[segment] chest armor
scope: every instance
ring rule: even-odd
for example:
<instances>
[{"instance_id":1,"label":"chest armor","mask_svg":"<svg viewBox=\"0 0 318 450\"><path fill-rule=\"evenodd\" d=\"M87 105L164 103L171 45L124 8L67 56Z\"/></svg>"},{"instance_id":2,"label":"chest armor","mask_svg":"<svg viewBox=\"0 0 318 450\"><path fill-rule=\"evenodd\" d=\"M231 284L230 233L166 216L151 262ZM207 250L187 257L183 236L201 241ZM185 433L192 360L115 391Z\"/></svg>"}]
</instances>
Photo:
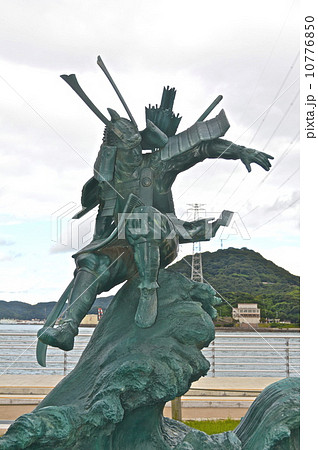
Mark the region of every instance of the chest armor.
<instances>
[{"instance_id":1,"label":"chest armor","mask_svg":"<svg viewBox=\"0 0 318 450\"><path fill-rule=\"evenodd\" d=\"M129 180L123 182L119 181L101 182L101 205L100 214L103 216L110 216L114 215L115 211L121 212L125 205L128 197L132 193L139 197L143 204L150 206L153 206L154 200L154 182L152 169L146 167L138 170L137 174Z\"/></svg>"},{"instance_id":2,"label":"chest armor","mask_svg":"<svg viewBox=\"0 0 318 450\"><path fill-rule=\"evenodd\" d=\"M101 203L100 214L103 216L113 216L117 212L122 212L128 198L131 193L133 193L138 197L144 205L153 206L163 213L174 212L173 200L171 191L161 194L154 187L154 174L152 169L146 167L139 170L138 177L132 179L124 182L116 182L112 181L108 183L103 183L101 195Z\"/></svg>"}]
</instances>

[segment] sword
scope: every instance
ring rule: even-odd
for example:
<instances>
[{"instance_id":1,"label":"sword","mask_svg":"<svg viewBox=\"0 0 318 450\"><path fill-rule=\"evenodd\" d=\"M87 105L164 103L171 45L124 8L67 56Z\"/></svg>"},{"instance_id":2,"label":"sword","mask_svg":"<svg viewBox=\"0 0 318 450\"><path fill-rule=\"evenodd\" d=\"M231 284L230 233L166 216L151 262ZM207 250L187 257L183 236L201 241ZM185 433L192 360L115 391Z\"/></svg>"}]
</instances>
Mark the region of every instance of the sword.
<instances>
[{"instance_id":1,"label":"sword","mask_svg":"<svg viewBox=\"0 0 318 450\"><path fill-rule=\"evenodd\" d=\"M47 344L43 343L39 339L41 335L41 330L48 327L53 327L57 319L61 313L70 293L74 283L74 280L72 280L65 290L60 298L48 316L44 325L44 326L39 332L36 353L37 361L41 366L46 367L46 362Z\"/></svg>"}]
</instances>

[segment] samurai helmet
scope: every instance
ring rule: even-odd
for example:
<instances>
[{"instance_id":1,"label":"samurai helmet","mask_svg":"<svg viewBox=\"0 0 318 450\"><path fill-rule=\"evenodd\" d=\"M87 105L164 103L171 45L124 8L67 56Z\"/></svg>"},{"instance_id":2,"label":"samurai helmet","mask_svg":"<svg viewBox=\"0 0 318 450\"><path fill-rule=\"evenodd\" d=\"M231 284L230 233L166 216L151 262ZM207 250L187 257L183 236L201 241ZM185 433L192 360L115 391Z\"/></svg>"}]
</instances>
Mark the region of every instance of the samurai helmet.
<instances>
[{"instance_id":1,"label":"samurai helmet","mask_svg":"<svg viewBox=\"0 0 318 450\"><path fill-rule=\"evenodd\" d=\"M141 136L138 130L134 124L130 120L123 118L114 110L108 107L107 109L111 117L111 121L107 124L104 131L104 135L103 142L107 145L115 146L119 148L126 149L130 149L135 147L139 145L141 141Z\"/></svg>"}]
</instances>

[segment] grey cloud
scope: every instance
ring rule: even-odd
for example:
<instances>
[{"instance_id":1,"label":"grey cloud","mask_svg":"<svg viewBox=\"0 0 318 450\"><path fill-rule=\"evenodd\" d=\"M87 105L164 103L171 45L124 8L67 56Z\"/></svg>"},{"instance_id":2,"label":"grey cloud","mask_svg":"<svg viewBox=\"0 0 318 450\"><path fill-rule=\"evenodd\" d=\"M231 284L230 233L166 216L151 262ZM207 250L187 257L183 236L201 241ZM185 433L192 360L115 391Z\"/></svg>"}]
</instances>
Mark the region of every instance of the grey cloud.
<instances>
[{"instance_id":1,"label":"grey cloud","mask_svg":"<svg viewBox=\"0 0 318 450\"><path fill-rule=\"evenodd\" d=\"M248 228L252 229L273 220L279 230L287 219L289 223L288 230L294 229L299 230L299 199L300 193L296 190L283 197L278 197L273 204L266 204L262 203L258 205L254 203L254 207L249 210L249 214L242 214L242 219ZM278 220L275 223L274 220Z\"/></svg>"},{"instance_id":2,"label":"grey cloud","mask_svg":"<svg viewBox=\"0 0 318 450\"><path fill-rule=\"evenodd\" d=\"M15 241L14 241L10 239L4 238L0 238L0 246L9 246L14 245Z\"/></svg>"},{"instance_id":3,"label":"grey cloud","mask_svg":"<svg viewBox=\"0 0 318 450\"><path fill-rule=\"evenodd\" d=\"M0 261L12 261L22 256L22 253L17 253L10 251L10 252L2 254L0 254Z\"/></svg>"},{"instance_id":4,"label":"grey cloud","mask_svg":"<svg viewBox=\"0 0 318 450\"><path fill-rule=\"evenodd\" d=\"M65 253L71 253L71 252L75 253L75 250L68 245L56 244L55 244L50 247L49 252L50 254Z\"/></svg>"},{"instance_id":5,"label":"grey cloud","mask_svg":"<svg viewBox=\"0 0 318 450\"><path fill-rule=\"evenodd\" d=\"M7 84L0 80L1 98L0 112L2 129L0 139L3 182L7 183L4 193L4 204L13 215L13 220L19 214L35 217L42 214L48 216L66 201L80 201L81 187L92 174L92 168L102 139L103 125L58 75L75 73L85 92L104 114L109 106L124 114L122 106L96 63L97 54L101 55L141 128L145 127L144 108L148 103L159 103L163 86L169 84L177 89L175 112L183 116L180 131L190 126L219 93L225 97L214 113L224 108L232 126L225 137L247 147L261 120L251 125L260 114L271 104L297 53L299 45L297 1L290 12L290 1L259 3L249 0L242 3L231 1L216 4L208 0L196 3L147 0L132 2L128 0L105 0L54 2L11 0L2 11L0 32L2 76L39 114L35 113ZM254 164L249 175L240 163L229 182L223 186L237 161L206 161L178 177L173 190L176 206L181 213L188 208L187 203L206 202L207 211L221 211L226 208L238 212L242 216L257 207L246 219L248 227L255 228L291 204L298 187L298 175L294 177L279 190L279 185L294 172L299 164L299 146L296 146L262 184L267 173ZM272 107L251 146L261 151L283 116L299 87L296 82ZM285 117L265 151L275 156L273 168L299 127L299 105L295 104ZM282 229L288 219L293 227L298 225L298 203L279 216L268 229ZM75 250L63 245L52 245L47 252L68 259ZM285 83L284 89L299 76L298 61ZM249 198L256 189L256 195ZM6 258L14 258L6 253Z\"/></svg>"},{"instance_id":6,"label":"grey cloud","mask_svg":"<svg viewBox=\"0 0 318 450\"><path fill-rule=\"evenodd\" d=\"M23 290L9 291L0 290L0 293L11 294L20 294L29 292L27 290Z\"/></svg>"},{"instance_id":7,"label":"grey cloud","mask_svg":"<svg viewBox=\"0 0 318 450\"><path fill-rule=\"evenodd\" d=\"M298 191L293 191L287 196L283 198L277 198L273 205L266 208L266 212L271 213L278 212L282 211L286 209L291 205L295 203L300 196L300 192Z\"/></svg>"}]
</instances>

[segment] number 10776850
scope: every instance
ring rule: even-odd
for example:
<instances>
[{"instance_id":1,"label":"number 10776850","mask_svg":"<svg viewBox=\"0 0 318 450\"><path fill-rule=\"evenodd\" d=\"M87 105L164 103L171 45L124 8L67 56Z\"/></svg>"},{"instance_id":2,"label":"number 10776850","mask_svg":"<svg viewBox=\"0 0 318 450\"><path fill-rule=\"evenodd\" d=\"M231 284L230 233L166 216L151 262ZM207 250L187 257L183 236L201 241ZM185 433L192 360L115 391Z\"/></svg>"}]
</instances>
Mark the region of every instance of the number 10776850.
<instances>
[{"instance_id":1,"label":"number 10776850","mask_svg":"<svg viewBox=\"0 0 318 450\"><path fill-rule=\"evenodd\" d=\"M314 47L315 43L314 38L315 37L314 30L314 17L308 15L305 19L305 31L304 35L305 39L305 77L314 77L314 68L315 57L314 59L315 54Z\"/></svg>"}]
</instances>

